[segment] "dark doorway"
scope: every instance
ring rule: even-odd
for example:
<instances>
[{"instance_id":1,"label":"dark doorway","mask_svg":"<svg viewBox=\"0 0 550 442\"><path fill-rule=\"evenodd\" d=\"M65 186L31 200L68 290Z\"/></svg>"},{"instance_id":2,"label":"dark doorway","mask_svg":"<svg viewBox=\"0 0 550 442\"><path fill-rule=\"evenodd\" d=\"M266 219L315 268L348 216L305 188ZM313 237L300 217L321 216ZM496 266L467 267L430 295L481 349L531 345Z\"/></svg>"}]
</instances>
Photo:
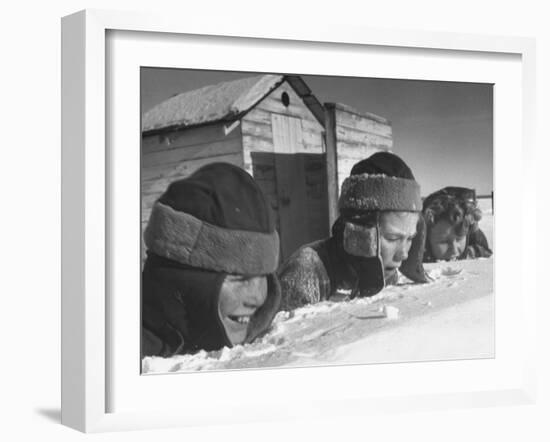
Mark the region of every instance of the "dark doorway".
<instances>
[{"instance_id":1,"label":"dark doorway","mask_svg":"<svg viewBox=\"0 0 550 442\"><path fill-rule=\"evenodd\" d=\"M277 226L281 241L281 261L287 258L302 245L328 236L330 232L328 209L326 162L326 154L308 154L304 153L286 154L279 154L256 152L251 153L254 176L270 202L276 216Z\"/></svg>"}]
</instances>

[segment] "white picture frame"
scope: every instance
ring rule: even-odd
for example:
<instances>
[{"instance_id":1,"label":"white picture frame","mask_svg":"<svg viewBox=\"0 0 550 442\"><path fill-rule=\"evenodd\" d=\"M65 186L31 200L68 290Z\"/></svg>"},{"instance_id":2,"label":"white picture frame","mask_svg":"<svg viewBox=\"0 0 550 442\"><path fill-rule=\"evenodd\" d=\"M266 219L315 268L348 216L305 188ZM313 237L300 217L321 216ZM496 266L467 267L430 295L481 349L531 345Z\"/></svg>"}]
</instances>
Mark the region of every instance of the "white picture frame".
<instances>
[{"instance_id":1,"label":"white picture frame","mask_svg":"<svg viewBox=\"0 0 550 442\"><path fill-rule=\"evenodd\" d=\"M242 21L221 22L198 16L184 24L176 17L139 13L87 10L62 18L62 424L87 432L254 421L333 415L358 415L372 412L533 403L536 389L535 368L536 291L533 278L527 278L527 256L536 256L535 244L520 240L513 246L503 242L506 226L505 214L496 222L495 243L496 294L500 287L509 291L497 308L497 330L515 322L514 336L498 347L495 359L482 364L474 361L250 371L139 377L139 358L113 352L110 340L125 333L139 334L139 329L120 330L120 309L109 295L121 280L134 279L139 291L139 278L119 266L113 279L118 253L126 253L139 264L139 252L112 248L121 230L116 228L116 199L119 172L117 154L109 148L118 135L106 127L116 117L110 87L115 75L108 65L124 58L118 47L109 46L109 35L127 35L142 42L165 38L174 44L189 39L200 44L212 37L223 46L225 38L254 49L265 43L276 50L300 45L340 52L372 48L381 54L392 51L423 51L434 59L466 55L481 64L492 57L510 57L511 75L494 84L503 91L495 93L495 101L507 100L520 106L508 115L495 111L495 158L507 161L495 165L496 187L495 207L499 214L499 194L522 201L521 223L535 219L536 188L533 175L524 174L521 186L506 187L505 174L519 163L523 174L534 157L535 48L533 39L524 38L353 28L328 24L301 26L277 23ZM235 397L230 385L242 382L274 385L271 400L249 397L236 401L207 401L199 395L207 386L227 397ZM336 379L364 379L383 374L386 378L377 391L367 381L362 389L349 382L317 391L315 378ZM187 387L188 404L158 403L164 391ZM500 127L510 127L511 140L522 147L511 156L510 145L501 136ZM522 274L506 287L498 281L499 274L505 276L513 267ZM129 67L136 66L140 59L134 41L127 48ZM219 66L231 71L240 63L231 56L219 59ZM125 122L139 140L139 112ZM275 391L288 384L301 386L279 397ZM416 389L399 380L405 378L419 378ZM466 373L464 382L449 378L452 373ZM516 314L510 298L515 289ZM139 162L139 148L134 150Z\"/></svg>"}]
</instances>

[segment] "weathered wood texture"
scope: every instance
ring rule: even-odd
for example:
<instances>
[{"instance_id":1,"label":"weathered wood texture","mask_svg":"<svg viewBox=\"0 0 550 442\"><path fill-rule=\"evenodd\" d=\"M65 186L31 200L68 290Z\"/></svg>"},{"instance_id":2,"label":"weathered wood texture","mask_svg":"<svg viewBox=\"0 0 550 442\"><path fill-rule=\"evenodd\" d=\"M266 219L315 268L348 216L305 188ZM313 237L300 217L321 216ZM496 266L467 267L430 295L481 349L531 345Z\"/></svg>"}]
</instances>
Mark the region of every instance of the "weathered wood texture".
<instances>
[{"instance_id":1,"label":"weathered wood texture","mask_svg":"<svg viewBox=\"0 0 550 442\"><path fill-rule=\"evenodd\" d=\"M360 131L391 138L392 134L391 122L387 119L370 113L365 112L361 113L350 107L339 103L337 103L332 106L337 110L336 115L336 121L339 126L342 126Z\"/></svg>"},{"instance_id":2,"label":"weathered wood texture","mask_svg":"<svg viewBox=\"0 0 550 442\"><path fill-rule=\"evenodd\" d=\"M334 118L335 124L334 137L335 137L338 186L338 194L343 181L348 176L354 164L378 151L390 151L393 146L392 131L391 124L387 119L368 113L360 113L347 106L339 104L327 105L327 112L334 113L329 118Z\"/></svg>"},{"instance_id":3,"label":"weathered wood texture","mask_svg":"<svg viewBox=\"0 0 550 442\"><path fill-rule=\"evenodd\" d=\"M238 124L232 132L227 132L231 126L230 122L226 124L221 123L173 131L168 131L161 134L143 137L142 142L142 154L146 154L168 150L172 150L184 147L209 144L220 141L236 138L240 139L240 133L238 130Z\"/></svg>"},{"instance_id":4,"label":"weathered wood texture","mask_svg":"<svg viewBox=\"0 0 550 442\"><path fill-rule=\"evenodd\" d=\"M308 233L307 242L311 242L329 236L331 224L329 218L327 170L326 169L326 154L304 154L304 170L307 200Z\"/></svg>"},{"instance_id":5,"label":"weathered wood texture","mask_svg":"<svg viewBox=\"0 0 550 442\"><path fill-rule=\"evenodd\" d=\"M273 91L261 101L249 112L242 119L241 129L243 136L244 161L245 169L252 171L250 152L274 152L272 121L272 115L275 114L283 116L299 118L301 123L302 143L297 153L324 153L324 146L322 141L323 127L287 82L283 82L280 86ZM285 106L281 99L283 93L287 93L289 98L289 106Z\"/></svg>"},{"instance_id":6,"label":"weathered wood texture","mask_svg":"<svg viewBox=\"0 0 550 442\"><path fill-rule=\"evenodd\" d=\"M141 210L142 232L147 223L152 206L156 200L166 189L171 182L186 177L204 165L220 161L234 164L243 168L242 144L241 131L239 126L234 127L232 131L226 134L227 127L223 122L215 125L201 127L180 131L145 137L142 140L141 173Z\"/></svg>"},{"instance_id":7,"label":"weathered wood texture","mask_svg":"<svg viewBox=\"0 0 550 442\"><path fill-rule=\"evenodd\" d=\"M309 241L328 235L328 220L326 196L326 171L323 169L325 159L324 128L288 83L284 82L260 102L241 119L241 127L243 146L244 168L253 175L266 195L276 216L277 227L281 235L281 254L282 260L300 245ZM284 106L281 98L286 91L289 98L289 107ZM310 155L316 157L316 161L310 161ZM319 161L323 162L323 168L318 167ZM323 180L317 176L321 173Z\"/></svg>"},{"instance_id":8,"label":"weathered wood texture","mask_svg":"<svg viewBox=\"0 0 550 442\"><path fill-rule=\"evenodd\" d=\"M336 139L336 117L334 108L334 104L328 102L325 106L325 126L326 158L327 197L328 199L328 214L329 226L332 226L338 217L338 204L339 190L337 152Z\"/></svg>"},{"instance_id":9,"label":"weathered wood texture","mask_svg":"<svg viewBox=\"0 0 550 442\"><path fill-rule=\"evenodd\" d=\"M142 201L142 231L146 226L152 205L172 181L186 177L203 165L217 161L229 162L243 168L254 177L265 194L276 216L277 227L281 234L283 259L302 244L327 236L329 232L326 161L324 135L324 128L288 83L284 82L261 101L228 131L229 126L222 123L145 137L142 141L142 172L141 179ZM285 106L282 100L283 92L289 95L289 105Z\"/></svg>"},{"instance_id":10,"label":"weathered wood texture","mask_svg":"<svg viewBox=\"0 0 550 442\"><path fill-rule=\"evenodd\" d=\"M252 164L251 169L253 176L265 195L274 213L277 229L279 228L280 222L278 213L279 207L279 202L277 188L277 184L275 164L275 157L273 153L256 152L252 152Z\"/></svg>"},{"instance_id":11,"label":"weathered wood texture","mask_svg":"<svg viewBox=\"0 0 550 442\"><path fill-rule=\"evenodd\" d=\"M272 128L274 147L274 151L277 153L291 154L298 153L303 151L303 139L302 126L300 118L284 116L279 114L272 114Z\"/></svg>"},{"instance_id":12,"label":"weathered wood texture","mask_svg":"<svg viewBox=\"0 0 550 442\"><path fill-rule=\"evenodd\" d=\"M307 240L308 233L307 212L307 201L304 172L304 159L302 155L296 154L292 155L284 154L275 154L275 168L277 180L277 193L279 204L278 210L279 216L279 231L281 243L281 257L284 261L295 249L299 247L302 241Z\"/></svg>"},{"instance_id":13,"label":"weathered wood texture","mask_svg":"<svg viewBox=\"0 0 550 442\"><path fill-rule=\"evenodd\" d=\"M277 228L281 237L281 260L285 259L301 245L329 236L330 230L328 210L326 163L326 154L280 154L260 152L252 152L252 168L255 179L268 199L276 217Z\"/></svg>"}]
</instances>

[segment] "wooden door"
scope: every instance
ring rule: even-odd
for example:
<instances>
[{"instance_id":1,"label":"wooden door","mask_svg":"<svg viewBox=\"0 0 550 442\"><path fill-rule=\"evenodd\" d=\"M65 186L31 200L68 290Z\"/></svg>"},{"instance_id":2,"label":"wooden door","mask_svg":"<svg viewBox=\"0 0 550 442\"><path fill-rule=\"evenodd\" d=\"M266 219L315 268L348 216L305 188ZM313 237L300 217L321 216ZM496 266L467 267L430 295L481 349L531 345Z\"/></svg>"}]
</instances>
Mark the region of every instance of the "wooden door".
<instances>
[{"instance_id":1,"label":"wooden door","mask_svg":"<svg viewBox=\"0 0 550 442\"><path fill-rule=\"evenodd\" d=\"M277 114L272 114L272 126L274 146L279 220L279 231L281 242L281 259L285 259L309 239L308 230L307 201L306 184L304 170L304 157L300 154L303 150L303 143L301 119Z\"/></svg>"}]
</instances>

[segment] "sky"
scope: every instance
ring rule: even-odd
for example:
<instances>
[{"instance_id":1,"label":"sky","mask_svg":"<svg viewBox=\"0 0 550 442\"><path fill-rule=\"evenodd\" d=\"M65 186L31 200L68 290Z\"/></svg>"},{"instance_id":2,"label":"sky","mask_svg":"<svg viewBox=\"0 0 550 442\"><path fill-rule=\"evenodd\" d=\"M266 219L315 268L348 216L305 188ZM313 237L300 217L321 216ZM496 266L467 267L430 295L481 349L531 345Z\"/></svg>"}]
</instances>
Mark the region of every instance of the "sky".
<instances>
[{"instance_id":1,"label":"sky","mask_svg":"<svg viewBox=\"0 0 550 442\"><path fill-rule=\"evenodd\" d=\"M491 84L410 80L301 75L304 80L321 103L334 102L346 104L361 112L373 113L390 120L393 132L393 152L401 157L411 168L425 196L445 186L462 186L476 189L478 195L489 195L493 189L493 89ZM252 73L179 69L141 68L141 93L142 113L176 94L221 82L257 75Z\"/></svg>"}]
</instances>

